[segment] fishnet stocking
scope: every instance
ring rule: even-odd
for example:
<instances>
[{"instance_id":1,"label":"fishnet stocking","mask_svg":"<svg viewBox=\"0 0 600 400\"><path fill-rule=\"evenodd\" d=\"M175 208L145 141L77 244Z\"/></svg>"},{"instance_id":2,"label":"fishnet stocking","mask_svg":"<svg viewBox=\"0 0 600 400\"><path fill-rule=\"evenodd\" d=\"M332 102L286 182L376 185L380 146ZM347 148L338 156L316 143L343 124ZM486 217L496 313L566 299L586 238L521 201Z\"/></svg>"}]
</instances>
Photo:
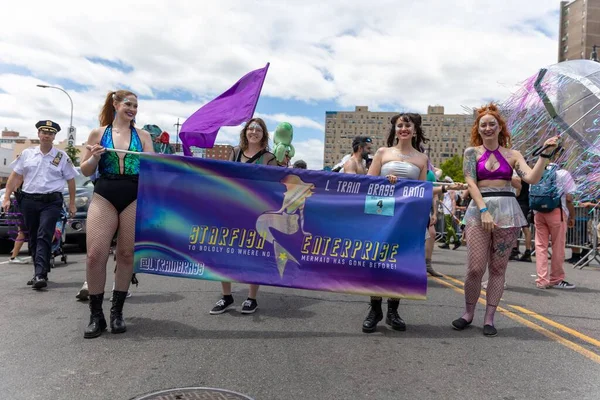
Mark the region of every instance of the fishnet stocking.
<instances>
[{"instance_id":1,"label":"fishnet stocking","mask_svg":"<svg viewBox=\"0 0 600 400\"><path fill-rule=\"evenodd\" d=\"M119 217L116 210L109 201L94 192L88 211L86 227L87 261L86 275L90 294L99 294L104 292L106 281L106 267L112 240L119 224Z\"/></svg>"},{"instance_id":2,"label":"fishnet stocking","mask_svg":"<svg viewBox=\"0 0 600 400\"><path fill-rule=\"evenodd\" d=\"M465 282L465 296L466 310L462 318L470 322L473 318L475 307L481 292L481 280L489 263L489 275L487 293L486 323L493 325L493 317L497 306L502 296L504 288L505 274L511 250L520 228L512 228L496 229L492 232L487 232L480 225L467 226L468 257L467 276Z\"/></svg>"},{"instance_id":3,"label":"fishnet stocking","mask_svg":"<svg viewBox=\"0 0 600 400\"><path fill-rule=\"evenodd\" d=\"M135 230L135 225L137 201L133 201L119 216L119 229L117 238L116 255L115 288L118 291L127 291L131 282L133 272L134 256Z\"/></svg>"}]
</instances>

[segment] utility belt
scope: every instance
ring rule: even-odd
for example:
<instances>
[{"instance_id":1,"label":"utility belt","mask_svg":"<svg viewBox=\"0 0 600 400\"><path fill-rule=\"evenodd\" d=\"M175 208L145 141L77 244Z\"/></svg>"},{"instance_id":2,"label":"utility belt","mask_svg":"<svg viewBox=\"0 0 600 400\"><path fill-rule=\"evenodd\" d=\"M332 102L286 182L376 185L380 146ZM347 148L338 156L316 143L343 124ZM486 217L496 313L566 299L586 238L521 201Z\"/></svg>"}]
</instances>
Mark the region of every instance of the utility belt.
<instances>
[{"instance_id":1,"label":"utility belt","mask_svg":"<svg viewBox=\"0 0 600 400\"><path fill-rule=\"evenodd\" d=\"M515 193L507 191L505 192L487 192L481 193L481 194L483 198L488 197L511 197L516 198L516 197Z\"/></svg>"},{"instance_id":2,"label":"utility belt","mask_svg":"<svg viewBox=\"0 0 600 400\"><path fill-rule=\"evenodd\" d=\"M44 202L45 203L50 203L59 200L63 200L63 194L60 192L55 192L43 194L34 194L23 192L21 192L21 195L22 199L27 199Z\"/></svg>"}]
</instances>

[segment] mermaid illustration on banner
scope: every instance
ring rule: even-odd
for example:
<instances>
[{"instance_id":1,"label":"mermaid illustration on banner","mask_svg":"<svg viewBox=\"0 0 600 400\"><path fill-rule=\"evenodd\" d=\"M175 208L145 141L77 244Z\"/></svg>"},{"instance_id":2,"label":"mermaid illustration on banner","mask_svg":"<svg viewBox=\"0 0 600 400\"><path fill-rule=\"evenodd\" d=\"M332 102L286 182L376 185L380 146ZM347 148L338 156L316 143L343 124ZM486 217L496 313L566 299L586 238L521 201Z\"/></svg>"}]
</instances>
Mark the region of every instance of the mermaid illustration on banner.
<instances>
[{"instance_id":1,"label":"mermaid illustration on banner","mask_svg":"<svg viewBox=\"0 0 600 400\"><path fill-rule=\"evenodd\" d=\"M296 175L291 174L284 177L281 181L286 187L286 191L284 195L282 207L276 211L267 211L259 216L256 223L256 229L260 236L268 242L273 244L275 258L280 275L282 277L288 261L294 262L299 265L299 262L276 240L271 231L273 229L287 235L293 235L300 229L305 236L312 235L304 230L304 209L306 199L312 195L315 185L310 183L303 182L301 178Z\"/></svg>"}]
</instances>

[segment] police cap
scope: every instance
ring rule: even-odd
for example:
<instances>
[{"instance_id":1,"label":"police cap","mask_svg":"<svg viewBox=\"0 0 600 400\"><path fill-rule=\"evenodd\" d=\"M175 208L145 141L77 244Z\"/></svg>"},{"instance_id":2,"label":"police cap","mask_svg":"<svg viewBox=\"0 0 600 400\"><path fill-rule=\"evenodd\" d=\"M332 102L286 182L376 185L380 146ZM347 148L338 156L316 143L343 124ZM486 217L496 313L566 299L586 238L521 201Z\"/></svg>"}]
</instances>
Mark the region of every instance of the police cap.
<instances>
[{"instance_id":1,"label":"police cap","mask_svg":"<svg viewBox=\"0 0 600 400\"><path fill-rule=\"evenodd\" d=\"M55 134L61 130L60 125L50 120L44 120L40 121L35 125L38 130L42 130L42 131Z\"/></svg>"}]
</instances>

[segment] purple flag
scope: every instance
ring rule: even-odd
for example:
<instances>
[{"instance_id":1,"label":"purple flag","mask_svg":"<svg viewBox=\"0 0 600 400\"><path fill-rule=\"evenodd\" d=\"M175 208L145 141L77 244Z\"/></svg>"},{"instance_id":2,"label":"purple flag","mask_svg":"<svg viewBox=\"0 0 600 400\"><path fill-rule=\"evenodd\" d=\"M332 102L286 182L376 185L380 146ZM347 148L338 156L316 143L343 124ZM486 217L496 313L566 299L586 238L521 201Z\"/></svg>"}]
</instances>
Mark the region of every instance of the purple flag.
<instances>
[{"instance_id":1,"label":"purple flag","mask_svg":"<svg viewBox=\"0 0 600 400\"><path fill-rule=\"evenodd\" d=\"M253 116L269 65L267 62L266 67L249 72L225 92L199 109L183 123L180 135L184 151L184 155L188 156L192 155L190 146L205 148L213 148L218 131L223 126L236 126L249 119Z\"/></svg>"}]
</instances>

